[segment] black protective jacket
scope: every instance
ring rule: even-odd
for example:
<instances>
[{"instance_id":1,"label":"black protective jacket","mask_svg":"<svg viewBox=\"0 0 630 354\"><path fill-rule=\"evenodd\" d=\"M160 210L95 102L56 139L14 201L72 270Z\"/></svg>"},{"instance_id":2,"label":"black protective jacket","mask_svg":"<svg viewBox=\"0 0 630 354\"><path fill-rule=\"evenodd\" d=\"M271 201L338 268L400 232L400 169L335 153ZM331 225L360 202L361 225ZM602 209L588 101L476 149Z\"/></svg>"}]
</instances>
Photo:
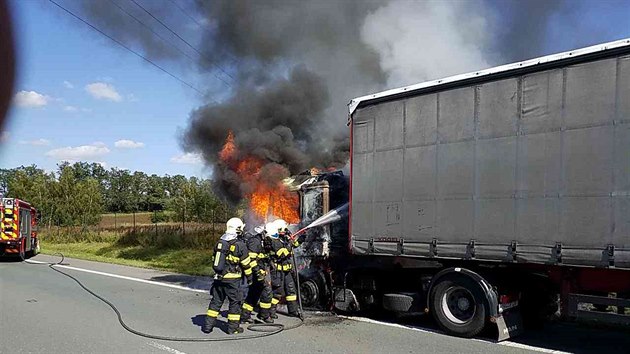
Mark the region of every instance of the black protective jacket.
<instances>
[{"instance_id":1,"label":"black protective jacket","mask_svg":"<svg viewBox=\"0 0 630 354\"><path fill-rule=\"evenodd\" d=\"M225 281L241 279L243 275L251 282L253 270L258 270L251 265L252 261L248 254L247 247L241 239L236 238L227 242L228 250L223 250L223 243L221 239L214 247L214 257L213 261L215 266L222 261L217 257L225 256L225 268L219 273L215 274L216 279Z\"/></svg>"}]
</instances>

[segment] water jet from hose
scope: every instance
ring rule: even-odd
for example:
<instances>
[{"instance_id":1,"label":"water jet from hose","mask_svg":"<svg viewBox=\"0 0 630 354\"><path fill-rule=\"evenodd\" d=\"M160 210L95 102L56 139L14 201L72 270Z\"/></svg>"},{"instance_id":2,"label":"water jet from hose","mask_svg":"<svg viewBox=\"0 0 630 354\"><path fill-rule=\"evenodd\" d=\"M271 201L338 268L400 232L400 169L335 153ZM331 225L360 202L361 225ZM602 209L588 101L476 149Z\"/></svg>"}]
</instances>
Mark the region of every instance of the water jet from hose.
<instances>
[{"instance_id":1,"label":"water jet from hose","mask_svg":"<svg viewBox=\"0 0 630 354\"><path fill-rule=\"evenodd\" d=\"M309 229L316 227L324 226L341 220L348 217L348 213L349 203L346 203L341 206L332 210L315 220L313 222L292 234L292 237L295 238Z\"/></svg>"}]
</instances>

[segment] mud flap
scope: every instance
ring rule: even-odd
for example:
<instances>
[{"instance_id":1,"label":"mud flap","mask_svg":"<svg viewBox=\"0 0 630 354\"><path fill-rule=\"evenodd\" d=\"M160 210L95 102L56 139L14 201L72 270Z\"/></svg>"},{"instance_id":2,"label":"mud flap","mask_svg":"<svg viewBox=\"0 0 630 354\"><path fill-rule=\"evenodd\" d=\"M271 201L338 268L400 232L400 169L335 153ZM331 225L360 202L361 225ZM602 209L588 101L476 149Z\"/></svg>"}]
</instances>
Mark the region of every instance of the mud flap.
<instances>
[{"instance_id":1,"label":"mud flap","mask_svg":"<svg viewBox=\"0 0 630 354\"><path fill-rule=\"evenodd\" d=\"M497 341L501 341L513 338L523 333L523 328L522 317L518 308L514 308L504 312L496 318L495 322L497 326L498 334Z\"/></svg>"}]
</instances>

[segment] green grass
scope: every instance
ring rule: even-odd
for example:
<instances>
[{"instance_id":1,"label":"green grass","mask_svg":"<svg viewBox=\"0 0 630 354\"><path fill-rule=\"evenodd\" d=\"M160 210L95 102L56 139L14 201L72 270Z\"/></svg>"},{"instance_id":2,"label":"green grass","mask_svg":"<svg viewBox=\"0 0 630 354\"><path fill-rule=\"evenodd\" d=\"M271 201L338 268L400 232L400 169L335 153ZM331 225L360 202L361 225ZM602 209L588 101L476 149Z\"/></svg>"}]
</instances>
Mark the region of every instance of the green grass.
<instances>
[{"instance_id":1,"label":"green grass","mask_svg":"<svg viewBox=\"0 0 630 354\"><path fill-rule=\"evenodd\" d=\"M191 249L181 248L177 249L161 248L149 246L123 246L109 242L84 242L62 243L52 243L42 240L42 253L49 254L60 252L67 257L145 268L155 269L193 275L212 275L212 251L204 249Z\"/></svg>"}]
</instances>

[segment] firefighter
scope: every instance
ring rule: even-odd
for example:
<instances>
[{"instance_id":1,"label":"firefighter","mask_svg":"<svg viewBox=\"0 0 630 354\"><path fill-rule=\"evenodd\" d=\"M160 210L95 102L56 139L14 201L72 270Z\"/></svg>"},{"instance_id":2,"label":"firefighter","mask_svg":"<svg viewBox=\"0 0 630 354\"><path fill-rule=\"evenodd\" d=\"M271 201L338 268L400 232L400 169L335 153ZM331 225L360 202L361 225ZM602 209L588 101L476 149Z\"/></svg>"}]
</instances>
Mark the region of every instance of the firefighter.
<instances>
[{"instance_id":1,"label":"firefighter","mask_svg":"<svg viewBox=\"0 0 630 354\"><path fill-rule=\"evenodd\" d=\"M264 249L263 242L265 235L265 230L264 225L254 228L254 234L246 239L246 243L252 267L258 266L258 271L253 283L249 288L247 295L242 307L241 322L253 322L251 318L251 313L254 309L254 306L260 301L259 305L260 309L257 316L261 320L266 323L274 323L270 316L272 296L271 280L269 274L270 265L269 258Z\"/></svg>"},{"instance_id":2,"label":"firefighter","mask_svg":"<svg viewBox=\"0 0 630 354\"><path fill-rule=\"evenodd\" d=\"M223 303L227 298L229 305L227 320L228 320L228 334L233 334L242 333L243 329L240 326L240 320L242 296L240 285L244 274L248 284L251 284L253 271L250 258L248 254L246 246L239 236L243 230L244 224L242 220L238 218L232 218L226 222L226 231L214 248L214 253L213 268L215 272L214 281L210 290L211 298L207 313L205 325L203 329L204 333L210 333L213 329Z\"/></svg>"},{"instance_id":3,"label":"firefighter","mask_svg":"<svg viewBox=\"0 0 630 354\"><path fill-rule=\"evenodd\" d=\"M270 255L272 262L271 276L273 295L271 312L272 318L278 318L275 314L277 305L284 295L286 301L289 316L300 317L297 301L297 291L295 283L292 260L293 252L293 248L299 246L299 240L291 240L289 231L287 228L288 224L284 220L280 219L272 223L268 227Z\"/></svg>"}]
</instances>

